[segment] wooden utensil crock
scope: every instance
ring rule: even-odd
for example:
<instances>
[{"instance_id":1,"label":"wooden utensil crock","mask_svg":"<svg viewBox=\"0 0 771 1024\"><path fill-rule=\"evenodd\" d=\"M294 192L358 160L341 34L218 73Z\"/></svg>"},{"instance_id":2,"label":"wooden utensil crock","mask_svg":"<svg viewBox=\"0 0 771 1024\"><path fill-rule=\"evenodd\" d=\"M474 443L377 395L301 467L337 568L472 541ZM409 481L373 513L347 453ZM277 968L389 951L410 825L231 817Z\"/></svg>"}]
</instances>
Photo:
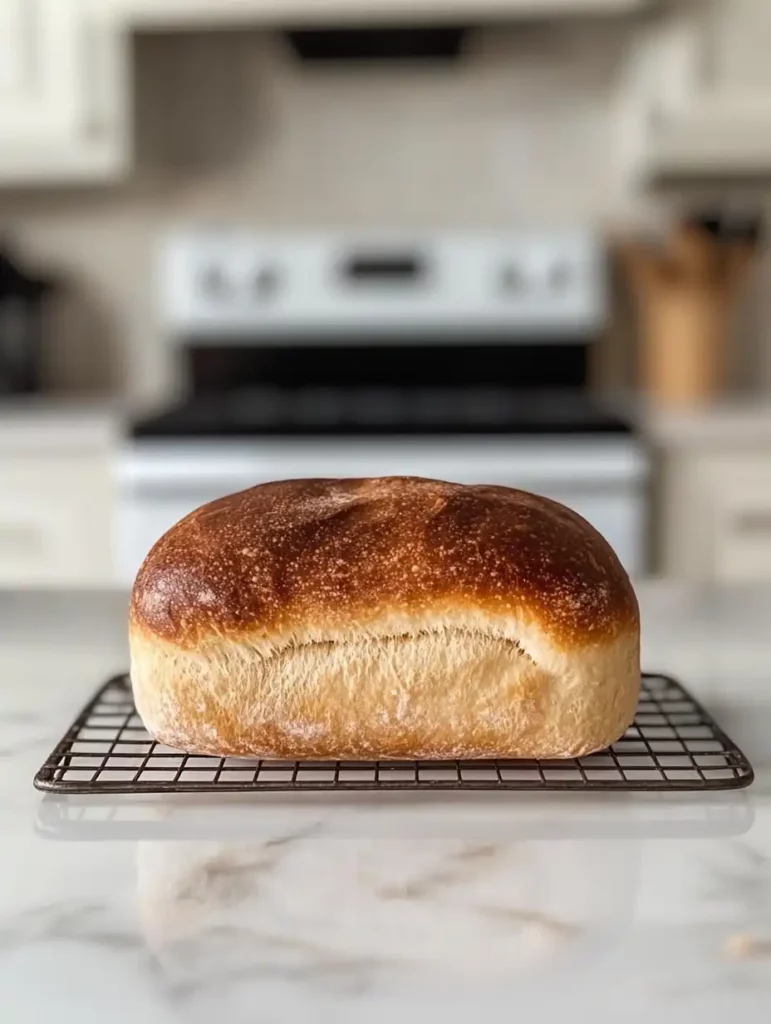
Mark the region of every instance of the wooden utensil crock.
<instances>
[{"instance_id":1,"label":"wooden utensil crock","mask_svg":"<svg viewBox=\"0 0 771 1024\"><path fill-rule=\"evenodd\" d=\"M660 249L638 242L623 242L620 251L638 301L640 316L640 367L642 387L650 401L659 406L684 409L702 406L716 399L723 388L726 347L734 296L755 251L754 243L743 241L721 241L700 228L685 223L675 232L667 249Z\"/></svg>"}]
</instances>

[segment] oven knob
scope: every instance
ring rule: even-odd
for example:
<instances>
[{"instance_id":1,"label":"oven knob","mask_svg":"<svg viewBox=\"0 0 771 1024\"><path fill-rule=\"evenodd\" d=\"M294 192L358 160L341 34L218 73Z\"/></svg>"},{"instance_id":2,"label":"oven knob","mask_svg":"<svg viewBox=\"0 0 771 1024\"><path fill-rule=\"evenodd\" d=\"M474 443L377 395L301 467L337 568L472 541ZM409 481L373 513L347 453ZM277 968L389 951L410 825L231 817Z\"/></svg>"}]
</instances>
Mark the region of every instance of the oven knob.
<instances>
[{"instance_id":1,"label":"oven knob","mask_svg":"<svg viewBox=\"0 0 771 1024\"><path fill-rule=\"evenodd\" d=\"M572 268L569 263L559 262L552 265L548 274L548 280L550 288L554 291L559 292L563 292L571 285L573 278L573 273Z\"/></svg>"},{"instance_id":2,"label":"oven knob","mask_svg":"<svg viewBox=\"0 0 771 1024\"><path fill-rule=\"evenodd\" d=\"M521 267L515 264L506 264L502 269L500 277L500 288L505 294L513 296L523 294L527 289L527 279Z\"/></svg>"},{"instance_id":3,"label":"oven knob","mask_svg":"<svg viewBox=\"0 0 771 1024\"><path fill-rule=\"evenodd\" d=\"M258 270L254 275L252 282L252 290L255 297L262 301L272 299L278 291L280 284L280 276L276 266L266 265Z\"/></svg>"},{"instance_id":4,"label":"oven knob","mask_svg":"<svg viewBox=\"0 0 771 1024\"><path fill-rule=\"evenodd\" d=\"M209 299L216 300L220 300L226 298L230 290L226 276L220 267L215 265L212 265L204 268L200 276L200 288L204 296Z\"/></svg>"}]
</instances>

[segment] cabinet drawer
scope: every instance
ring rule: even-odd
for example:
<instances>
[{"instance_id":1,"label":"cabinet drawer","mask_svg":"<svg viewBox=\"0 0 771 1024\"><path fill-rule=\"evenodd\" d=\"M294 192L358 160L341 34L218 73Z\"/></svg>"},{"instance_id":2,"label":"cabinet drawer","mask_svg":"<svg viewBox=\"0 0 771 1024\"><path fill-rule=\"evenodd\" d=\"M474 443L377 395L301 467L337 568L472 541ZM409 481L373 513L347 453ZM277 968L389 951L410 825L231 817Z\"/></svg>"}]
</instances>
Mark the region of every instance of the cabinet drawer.
<instances>
[{"instance_id":1,"label":"cabinet drawer","mask_svg":"<svg viewBox=\"0 0 771 1024\"><path fill-rule=\"evenodd\" d=\"M716 570L719 578L727 582L771 581L771 495L763 493L734 496L719 508L716 520Z\"/></svg>"},{"instance_id":2,"label":"cabinet drawer","mask_svg":"<svg viewBox=\"0 0 771 1024\"><path fill-rule=\"evenodd\" d=\"M38 500L31 496L13 497L1 496L0 501L0 584L8 585L19 584L33 585L66 580L83 573L79 555L83 545L79 509L70 503Z\"/></svg>"},{"instance_id":3,"label":"cabinet drawer","mask_svg":"<svg viewBox=\"0 0 771 1024\"><path fill-rule=\"evenodd\" d=\"M96 586L110 582L112 575L111 529L112 505L107 472L102 473L100 462L95 466L76 460L73 465L41 459L27 459L23 465L16 461L2 459L0 463L0 586Z\"/></svg>"},{"instance_id":4,"label":"cabinet drawer","mask_svg":"<svg viewBox=\"0 0 771 1024\"><path fill-rule=\"evenodd\" d=\"M715 574L719 580L727 582L771 581L771 459L759 455L738 457L733 460L712 459L709 466L709 492L712 498L713 556Z\"/></svg>"}]
</instances>

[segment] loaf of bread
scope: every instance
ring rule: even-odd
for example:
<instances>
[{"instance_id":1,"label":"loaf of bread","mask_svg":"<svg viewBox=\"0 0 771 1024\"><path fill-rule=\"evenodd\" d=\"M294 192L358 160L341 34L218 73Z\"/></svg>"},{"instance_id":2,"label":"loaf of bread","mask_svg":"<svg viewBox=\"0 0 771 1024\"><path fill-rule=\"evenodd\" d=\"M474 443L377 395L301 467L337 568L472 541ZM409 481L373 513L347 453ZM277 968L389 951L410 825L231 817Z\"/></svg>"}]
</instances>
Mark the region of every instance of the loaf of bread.
<instances>
[{"instance_id":1,"label":"loaf of bread","mask_svg":"<svg viewBox=\"0 0 771 1024\"><path fill-rule=\"evenodd\" d=\"M164 744L193 753L303 759L554 758L581 756L605 747L621 736L634 716L640 684L638 607L630 581L607 542L581 516L546 498L498 486L467 486L425 479L392 477L379 479L287 481L262 485L204 505L169 530L150 551L135 580L130 609L131 675L137 708L149 732Z\"/></svg>"}]
</instances>

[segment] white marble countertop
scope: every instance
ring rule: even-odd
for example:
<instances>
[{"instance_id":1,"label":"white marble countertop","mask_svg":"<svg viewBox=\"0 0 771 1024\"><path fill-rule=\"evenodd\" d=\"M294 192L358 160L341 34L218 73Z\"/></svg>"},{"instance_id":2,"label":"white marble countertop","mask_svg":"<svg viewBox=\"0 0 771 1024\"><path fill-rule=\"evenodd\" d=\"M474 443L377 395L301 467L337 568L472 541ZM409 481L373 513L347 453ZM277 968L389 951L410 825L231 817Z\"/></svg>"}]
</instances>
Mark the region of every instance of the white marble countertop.
<instances>
[{"instance_id":1,"label":"white marble countertop","mask_svg":"<svg viewBox=\"0 0 771 1024\"><path fill-rule=\"evenodd\" d=\"M124 597L0 597L0 821L0 1003L10 1024L57 1021L61 1024L165 1024L226 1019L229 1024L314 1021L323 1024L489 1020L604 1021L723 1024L729 1015L745 1022L768 1022L771 986L771 591L694 593L661 583L640 586L646 666L671 671L693 688L754 761L758 780L750 790L728 795L665 797L511 794L306 796L97 802L43 798L31 788L32 775L96 682L125 666Z\"/></svg>"}]
</instances>

